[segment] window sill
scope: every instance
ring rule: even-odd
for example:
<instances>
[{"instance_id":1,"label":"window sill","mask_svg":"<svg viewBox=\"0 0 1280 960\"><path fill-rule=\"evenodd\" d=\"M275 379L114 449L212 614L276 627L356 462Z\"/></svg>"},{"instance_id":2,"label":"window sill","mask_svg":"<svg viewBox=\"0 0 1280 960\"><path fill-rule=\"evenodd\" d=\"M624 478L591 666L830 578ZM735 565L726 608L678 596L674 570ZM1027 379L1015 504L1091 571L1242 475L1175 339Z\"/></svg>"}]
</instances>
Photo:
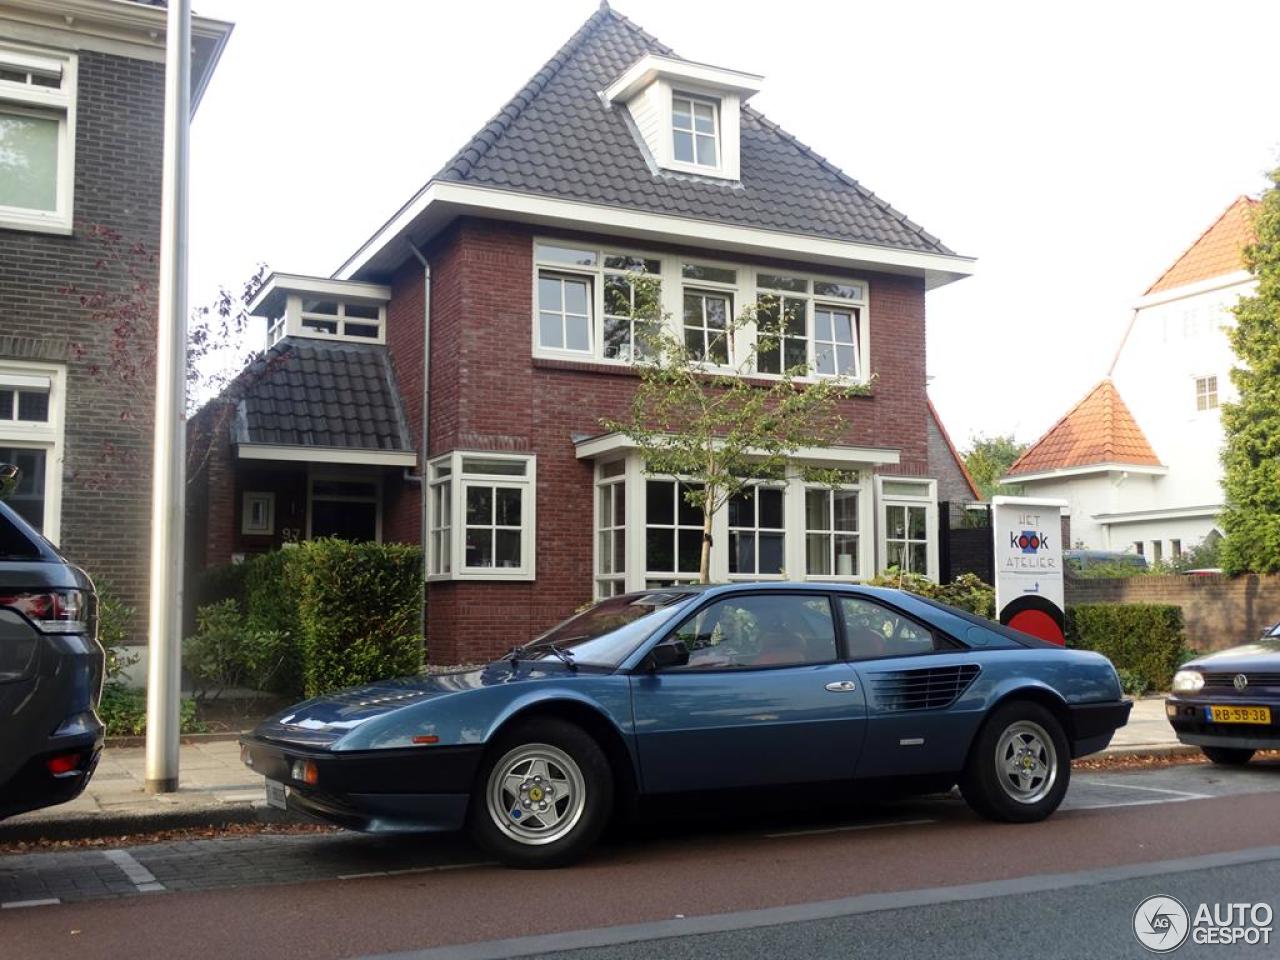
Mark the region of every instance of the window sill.
<instances>
[{"instance_id":1,"label":"window sill","mask_svg":"<svg viewBox=\"0 0 1280 960\"><path fill-rule=\"evenodd\" d=\"M0 212L0 230L9 230L18 232L37 233L65 236L73 235L73 225L70 219L33 217L24 217L12 211Z\"/></svg>"},{"instance_id":2,"label":"window sill","mask_svg":"<svg viewBox=\"0 0 1280 960\"><path fill-rule=\"evenodd\" d=\"M531 358L534 369L561 370L619 376L640 377L636 366L626 361L610 361L598 359L570 359L535 355ZM728 367L709 366L700 372L708 376L739 378L754 386L769 387L776 385L782 379L780 375L755 373L739 374L734 368ZM871 383L863 381L852 381L849 385L859 390L849 399L869 399L874 395ZM834 378L809 376L796 378L792 382L802 389L807 385Z\"/></svg>"},{"instance_id":3,"label":"window sill","mask_svg":"<svg viewBox=\"0 0 1280 960\"><path fill-rule=\"evenodd\" d=\"M594 359L569 359L556 357L534 356L532 360L534 369L566 370L580 372L599 373L620 376L639 377L636 368L628 362Z\"/></svg>"},{"instance_id":4,"label":"window sill","mask_svg":"<svg viewBox=\"0 0 1280 960\"><path fill-rule=\"evenodd\" d=\"M536 578L532 572L508 573L465 572L467 573L430 574L426 578L428 583L463 582L533 582Z\"/></svg>"}]
</instances>

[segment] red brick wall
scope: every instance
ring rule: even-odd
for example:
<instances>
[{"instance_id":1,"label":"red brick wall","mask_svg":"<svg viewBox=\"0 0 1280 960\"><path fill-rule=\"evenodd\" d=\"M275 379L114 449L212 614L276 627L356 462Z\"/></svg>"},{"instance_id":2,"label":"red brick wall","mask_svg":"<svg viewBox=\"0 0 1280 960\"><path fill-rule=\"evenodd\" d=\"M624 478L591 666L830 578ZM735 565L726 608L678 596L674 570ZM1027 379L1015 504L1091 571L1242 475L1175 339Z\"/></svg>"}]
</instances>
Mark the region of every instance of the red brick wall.
<instances>
[{"instance_id":1,"label":"red brick wall","mask_svg":"<svg viewBox=\"0 0 1280 960\"><path fill-rule=\"evenodd\" d=\"M1173 575L1169 576L1141 576L1113 579L1069 578L1066 583L1066 601L1068 605L1084 603L1127 603L1172 604L1182 608L1188 644L1199 652L1219 650L1257 638L1265 628L1280 621L1280 575L1227 577L1222 575L1198 576Z\"/></svg>"},{"instance_id":2,"label":"red brick wall","mask_svg":"<svg viewBox=\"0 0 1280 960\"><path fill-rule=\"evenodd\" d=\"M592 466L575 458L571 435L600 433L599 418L623 415L638 381L626 371L611 367L584 369L580 365L532 359L532 239L535 228L492 221L462 220L429 251L432 267L431 455L458 449L499 450L537 453L537 578L533 583L455 582L431 584L428 591L428 649L432 663L453 663L486 658L532 636L592 597ZM894 474L928 475L924 294L922 280L891 275L859 274L870 281L871 355L876 381L871 396L846 400L846 443L898 448L903 461ZM388 335L394 344L416 332L421 357L421 270L415 261L395 276ZM398 357L397 371L417 437L420 427L409 367ZM760 264L804 269L804 264L758 260Z\"/></svg>"}]
</instances>

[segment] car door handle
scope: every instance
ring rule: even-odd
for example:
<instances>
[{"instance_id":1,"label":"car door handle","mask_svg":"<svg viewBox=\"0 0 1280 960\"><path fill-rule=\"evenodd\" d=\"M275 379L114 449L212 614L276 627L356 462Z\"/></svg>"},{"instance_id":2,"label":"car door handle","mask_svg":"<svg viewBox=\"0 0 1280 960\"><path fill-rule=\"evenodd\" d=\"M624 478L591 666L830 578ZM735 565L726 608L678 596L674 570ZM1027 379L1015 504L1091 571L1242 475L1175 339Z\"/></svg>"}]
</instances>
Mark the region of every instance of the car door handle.
<instances>
[{"instance_id":1,"label":"car door handle","mask_svg":"<svg viewBox=\"0 0 1280 960\"><path fill-rule=\"evenodd\" d=\"M830 692L854 692L857 688L856 683L851 680L829 682L825 685L825 689Z\"/></svg>"}]
</instances>

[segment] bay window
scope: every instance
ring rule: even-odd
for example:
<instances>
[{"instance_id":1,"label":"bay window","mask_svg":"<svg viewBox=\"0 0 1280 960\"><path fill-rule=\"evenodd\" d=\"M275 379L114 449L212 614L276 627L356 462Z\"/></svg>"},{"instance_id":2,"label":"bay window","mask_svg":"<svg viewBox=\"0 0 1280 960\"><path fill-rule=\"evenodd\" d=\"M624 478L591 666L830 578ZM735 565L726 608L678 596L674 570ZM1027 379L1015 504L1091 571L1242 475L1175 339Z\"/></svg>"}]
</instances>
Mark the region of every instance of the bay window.
<instances>
[{"instance_id":1,"label":"bay window","mask_svg":"<svg viewBox=\"0 0 1280 960\"><path fill-rule=\"evenodd\" d=\"M782 576L785 566L785 490L781 487L757 485L744 490L728 500L728 575L756 578Z\"/></svg>"},{"instance_id":2,"label":"bay window","mask_svg":"<svg viewBox=\"0 0 1280 960\"><path fill-rule=\"evenodd\" d=\"M73 55L0 44L0 224L8 228L61 233L71 233L77 57Z\"/></svg>"},{"instance_id":3,"label":"bay window","mask_svg":"<svg viewBox=\"0 0 1280 960\"><path fill-rule=\"evenodd\" d=\"M625 462L618 460L599 466L596 488L596 535L596 598L604 598L626 592L627 547L626 528L627 524Z\"/></svg>"},{"instance_id":4,"label":"bay window","mask_svg":"<svg viewBox=\"0 0 1280 960\"><path fill-rule=\"evenodd\" d=\"M935 481L888 477L876 477L880 517L880 570L896 567L902 572L937 578L937 514Z\"/></svg>"},{"instance_id":5,"label":"bay window","mask_svg":"<svg viewBox=\"0 0 1280 960\"><path fill-rule=\"evenodd\" d=\"M532 580L534 576L534 517L535 457L528 455L453 452L429 464L428 483L428 575L435 578L455 578Z\"/></svg>"},{"instance_id":6,"label":"bay window","mask_svg":"<svg viewBox=\"0 0 1280 960\"><path fill-rule=\"evenodd\" d=\"M654 586L695 579L699 576L703 535L703 510L690 502L685 494L691 490L701 491L702 486L669 479L650 478L645 480L645 554L646 582Z\"/></svg>"},{"instance_id":7,"label":"bay window","mask_svg":"<svg viewBox=\"0 0 1280 960\"><path fill-rule=\"evenodd\" d=\"M831 578L852 578L860 575L859 552L859 493L857 489L824 487L807 487L805 494L805 527L806 573L808 577Z\"/></svg>"}]
</instances>

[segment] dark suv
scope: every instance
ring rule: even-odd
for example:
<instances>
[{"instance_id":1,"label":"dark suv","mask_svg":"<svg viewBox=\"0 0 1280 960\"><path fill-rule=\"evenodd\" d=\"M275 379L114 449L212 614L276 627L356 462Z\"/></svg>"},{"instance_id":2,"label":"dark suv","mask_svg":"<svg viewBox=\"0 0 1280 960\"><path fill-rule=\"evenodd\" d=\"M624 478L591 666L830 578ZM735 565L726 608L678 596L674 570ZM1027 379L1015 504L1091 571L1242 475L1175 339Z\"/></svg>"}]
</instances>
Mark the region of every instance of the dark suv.
<instances>
[{"instance_id":1,"label":"dark suv","mask_svg":"<svg viewBox=\"0 0 1280 960\"><path fill-rule=\"evenodd\" d=\"M53 546L4 503L0 501L0 818L72 800L83 790L95 768L103 742L103 726L96 712L102 689L105 655L97 639L97 599L90 577L59 554ZM16 468L0 464L0 495L16 484Z\"/></svg>"}]
</instances>

